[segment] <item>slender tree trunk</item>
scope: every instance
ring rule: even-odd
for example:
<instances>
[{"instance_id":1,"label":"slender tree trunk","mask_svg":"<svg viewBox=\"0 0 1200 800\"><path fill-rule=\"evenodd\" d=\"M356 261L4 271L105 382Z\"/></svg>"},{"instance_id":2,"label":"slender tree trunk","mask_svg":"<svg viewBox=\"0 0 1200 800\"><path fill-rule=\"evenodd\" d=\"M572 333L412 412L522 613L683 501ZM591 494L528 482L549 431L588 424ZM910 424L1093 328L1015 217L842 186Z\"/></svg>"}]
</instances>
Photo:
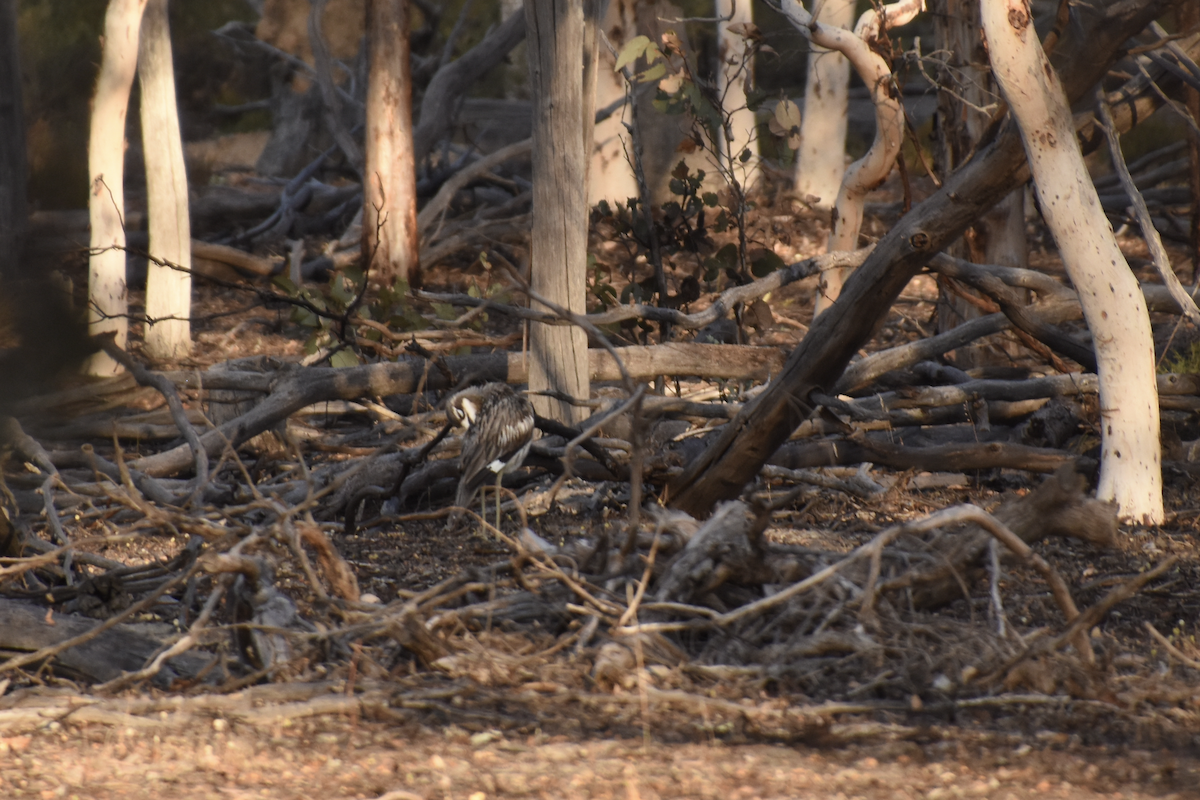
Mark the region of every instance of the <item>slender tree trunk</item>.
<instances>
[{"instance_id":1,"label":"slender tree trunk","mask_svg":"<svg viewBox=\"0 0 1200 800\"><path fill-rule=\"evenodd\" d=\"M26 190L27 172L25 136L17 29L17 0L0 0L0 275L9 274L8 270L14 267L23 241L27 218Z\"/></svg>"},{"instance_id":2,"label":"slender tree trunk","mask_svg":"<svg viewBox=\"0 0 1200 800\"><path fill-rule=\"evenodd\" d=\"M717 73L717 87L724 109L730 120L729 130L720 142L722 161L743 165L745 172L738 177L745 191L752 189L761 176L755 112L747 107L746 85L754 82L754 58L747 54L747 41L738 31L741 26L754 23L752 0L715 0L716 16L722 20L730 16L729 21L718 22L717 35L718 66ZM748 149L751 157L742 163L741 156Z\"/></svg>"},{"instance_id":3,"label":"slender tree trunk","mask_svg":"<svg viewBox=\"0 0 1200 800\"><path fill-rule=\"evenodd\" d=\"M191 268L191 243L187 179L179 124L166 0L149 0L144 15L139 47L140 107L146 172L149 225L149 247L151 255L184 268ZM189 273L150 263L147 276L145 345L147 354L155 358L170 359L180 358L190 352L191 277Z\"/></svg>"},{"instance_id":4,"label":"slender tree trunk","mask_svg":"<svg viewBox=\"0 0 1200 800\"><path fill-rule=\"evenodd\" d=\"M994 73L1020 127L1043 214L1059 248L1066 268L1079 294L1097 354L1102 425L1101 471L1097 497L1117 502L1122 517L1146 524L1160 524L1163 516L1159 419L1151 328L1144 298L1107 222L1076 139L1072 115L1058 77L1043 52L1026 0L982 0L982 21Z\"/></svg>"},{"instance_id":5,"label":"slender tree trunk","mask_svg":"<svg viewBox=\"0 0 1200 800\"><path fill-rule=\"evenodd\" d=\"M845 146L847 130L848 95L850 64L843 54L812 44L808 60L804 106L801 124L801 144L796 156L795 189L800 198L816 197L815 206L826 211L832 210L845 172ZM832 27L849 29L854 22L855 0L827 0L817 11L817 20Z\"/></svg>"},{"instance_id":6,"label":"slender tree trunk","mask_svg":"<svg viewBox=\"0 0 1200 800\"><path fill-rule=\"evenodd\" d=\"M89 262L89 330L93 335L114 332L118 346L125 347L128 333L123 181L126 118L130 93L137 66L139 30L146 0L110 0L105 17L103 55L93 103L89 140L89 167L90 187L89 206L91 255ZM91 358L85 368L89 374L101 376L118 374L123 368L107 354L100 352Z\"/></svg>"},{"instance_id":7,"label":"slender tree trunk","mask_svg":"<svg viewBox=\"0 0 1200 800\"><path fill-rule=\"evenodd\" d=\"M527 42L534 112L532 167L534 220L531 241L531 286L537 294L575 313L585 313L587 237L587 154L583 137L584 105L582 58L584 47L584 15L581 3L570 0L526 0ZM583 400L589 397L586 334L576 326L554 326L532 323L530 339L530 391L555 390ZM539 413L569 423L581 419L586 410L556 399L535 395L532 399Z\"/></svg>"},{"instance_id":8,"label":"slender tree trunk","mask_svg":"<svg viewBox=\"0 0 1200 800\"><path fill-rule=\"evenodd\" d=\"M949 54L947 69L937 76L942 87L938 94L937 134L935 169L943 178L959 167L973 151L999 105L999 90L992 77L981 33L978 0L933 0L931 7L937 48ZM975 223L953 248L953 254L976 262L1024 268L1028 265L1028 252L1025 230L1023 188L1014 191ZM947 331L966 320L980 317L982 310L956 295L944 292L939 297L938 329ZM954 362L964 368L993 363L1008 363L1008 353L998 353L994 344L980 344L956 349Z\"/></svg>"},{"instance_id":9,"label":"slender tree trunk","mask_svg":"<svg viewBox=\"0 0 1200 800\"><path fill-rule=\"evenodd\" d=\"M363 236L363 255L371 260L370 267L376 281L388 285L397 279L405 279L412 287L420 284L415 169L413 142L411 70L408 39L409 19L407 0L367 0L367 30L369 69L366 104Z\"/></svg>"}]
</instances>

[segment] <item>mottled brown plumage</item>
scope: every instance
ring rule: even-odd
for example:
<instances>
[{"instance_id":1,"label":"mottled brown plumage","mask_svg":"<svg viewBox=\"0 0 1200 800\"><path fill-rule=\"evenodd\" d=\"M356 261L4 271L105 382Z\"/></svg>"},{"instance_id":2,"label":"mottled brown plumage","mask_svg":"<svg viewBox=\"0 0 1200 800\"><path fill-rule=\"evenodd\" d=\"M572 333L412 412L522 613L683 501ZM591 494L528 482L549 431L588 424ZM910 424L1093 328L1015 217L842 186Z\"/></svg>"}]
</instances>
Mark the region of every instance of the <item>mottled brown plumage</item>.
<instances>
[{"instance_id":1,"label":"mottled brown plumage","mask_svg":"<svg viewBox=\"0 0 1200 800\"><path fill-rule=\"evenodd\" d=\"M465 389L452 396L447 404L448 413L454 420L467 428L462 447L460 480L455 505L466 508L481 487L491 478L498 485L504 474L519 468L527 455L534 438L534 411L528 400L515 392L506 384L496 382Z\"/></svg>"}]
</instances>

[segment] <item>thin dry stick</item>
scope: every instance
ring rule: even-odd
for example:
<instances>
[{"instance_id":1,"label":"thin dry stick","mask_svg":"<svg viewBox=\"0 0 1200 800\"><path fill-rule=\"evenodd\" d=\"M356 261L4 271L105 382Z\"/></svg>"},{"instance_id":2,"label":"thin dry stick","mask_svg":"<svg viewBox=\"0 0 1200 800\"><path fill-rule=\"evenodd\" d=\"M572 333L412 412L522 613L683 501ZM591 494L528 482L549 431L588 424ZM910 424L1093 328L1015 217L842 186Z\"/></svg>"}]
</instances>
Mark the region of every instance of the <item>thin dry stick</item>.
<instances>
[{"instance_id":1,"label":"thin dry stick","mask_svg":"<svg viewBox=\"0 0 1200 800\"><path fill-rule=\"evenodd\" d=\"M205 628L225 590L225 585L221 582L211 593L200 614L189 628L188 633L153 659L151 663L142 669L135 672L126 674L95 687L97 693L115 692L133 684L153 677L158 674L165 662L189 650L199 643L199 634Z\"/></svg>"},{"instance_id":2,"label":"thin dry stick","mask_svg":"<svg viewBox=\"0 0 1200 800\"><path fill-rule=\"evenodd\" d=\"M106 353L130 372L139 385L153 387L164 397L176 426L192 451L195 467L197 487L188 499L189 504L197 502L208 481L208 456L194 428L188 419L174 384L163 375L151 372L138 363L116 344L112 334L95 339Z\"/></svg>"},{"instance_id":3,"label":"thin dry stick","mask_svg":"<svg viewBox=\"0 0 1200 800\"><path fill-rule=\"evenodd\" d=\"M1102 88L1097 86L1096 104L1108 143L1112 163L1129 198L1152 259L1171 296L1181 308L1183 313L1195 324L1200 325L1200 311L1191 295L1184 288L1175 274L1159 234L1154 224L1144 198L1134 182L1121 151L1119 136Z\"/></svg>"},{"instance_id":4,"label":"thin dry stick","mask_svg":"<svg viewBox=\"0 0 1200 800\"><path fill-rule=\"evenodd\" d=\"M1200 662L1187 656L1177 648L1148 621L1145 621L1144 626L1153 638L1172 656L1178 660L1184 665L1194 669L1200 670Z\"/></svg>"},{"instance_id":5,"label":"thin dry stick","mask_svg":"<svg viewBox=\"0 0 1200 800\"><path fill-rule=\"evenodd\" d=\"M641 580L638 584L636 592L624 613L620 617L614 628L621 629L632 619L636 619L636 614L651 578L662 531L665 525L666 519L662 517L655 532Z\"/></svg>"},{"instance_id":6,"label":"thin dry stick","mask_svg":"<svg viewBox=\"0 0 1200 800\"><path fill-rule=\"evenodd\" d=\"M1109 591L1101 600L1078 615L1064 631L1048 645L1052 649L1059 649L1068 641L1076 640L1081 636L1086 639L1089 630L1103 619L1114 606L1133 596L1146 585L1163 574L1176 563L1177 557L1171 555L1152 569L1142 573Z\"/></svg>"},{"instance_id":7,"label":"thin dry stick","mask_svg":"<svg viewBox=\"0 0 1200 800\"><path fill-rule=\"evenodd\" d=\"M997 627L997 633L1001 638L1006 637L1006 631L1007 621L999 588L1001 573L1001 567L999 557L999 543L994 538L989 544L989 563L990 601Z\"/></svg>"}]
</instances>

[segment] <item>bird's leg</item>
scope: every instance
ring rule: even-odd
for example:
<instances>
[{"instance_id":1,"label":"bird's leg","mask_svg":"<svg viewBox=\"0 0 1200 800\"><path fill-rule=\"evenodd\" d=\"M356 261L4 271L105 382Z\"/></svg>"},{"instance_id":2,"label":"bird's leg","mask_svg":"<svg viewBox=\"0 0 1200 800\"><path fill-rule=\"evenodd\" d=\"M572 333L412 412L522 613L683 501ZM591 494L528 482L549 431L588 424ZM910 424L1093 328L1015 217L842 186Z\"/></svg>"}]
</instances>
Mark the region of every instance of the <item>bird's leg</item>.
<instances>
[{"instance_id":1,"label":"bird's leg","mask_svg":"<svg viewBox=\"0 0 1200 800\"><path fill-rule=\"evenodd\" d=\"M501 506L501 483L503 475L503 472L498 473L496 478L494 499L496 506L496 528L498 532L500 528Z\"/></svg>"}]
</instances>

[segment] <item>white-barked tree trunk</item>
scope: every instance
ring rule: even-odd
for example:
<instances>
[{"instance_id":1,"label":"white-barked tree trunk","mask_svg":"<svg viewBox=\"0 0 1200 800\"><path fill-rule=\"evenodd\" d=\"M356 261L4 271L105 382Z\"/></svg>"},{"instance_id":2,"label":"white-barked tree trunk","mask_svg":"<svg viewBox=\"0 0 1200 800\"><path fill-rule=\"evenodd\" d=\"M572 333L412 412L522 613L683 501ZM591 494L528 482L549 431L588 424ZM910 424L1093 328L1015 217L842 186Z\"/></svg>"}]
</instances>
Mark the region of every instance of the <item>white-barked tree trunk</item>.
<instances>
[{"instance_id":1,"label":"white-barked tree trunk","mask_svg":"<svg viewBox=\"0 0 1200 800\"><path fill-rule=\"evenodd\" d=\"M186 269L191 267L191 243L187 178L178 115L166 0L149 0L143 16L138 61L141 95L140 109L147 187L149 250L151 256ZM177 359L190 353L191 273L151 262L147 265L145 351L154 358Z\"/></svg>"},{"instance_id":2,"label":"white-barked tree trunk","mask_svg":"<svg viewBox=\"0 0 1200 800\"><path fill-rule=\"evenodd\" d=\"M847 131L848 97L850 63L843 54L813 44L808 58L806 84L800 130L801 144L796 156L794 183L796 193L803 199L815 197L814 205L823 210L832 210L846 169L845 146ZM855 0L826 0L816 12L817 21L832 27L848 29L854 22Z\"/></svg>"},{"instance_id":3,"label":"white-barked tree trunk","mask_svg":"<svg viewBox=\"0 0 1200 800\"><path fill-rule=\"evenodd\" d=\"M1076 287L1093 340L1099 369L1102 452L1098 498L1116 501L1122 518L1145 524L1161 524L1163 515L1159 410L1151 329L1143 294L1116 241L1085 166L1076 136L1072 115L1059 79L1044 53L1033 24L1030 6L1026 0L982 0L982 21L993 71L1020 128L1044 218L1053 235L1069 275Z\"/></svg>"},{"instance_id":4,"label":"white-barked tree trunk","mask_svg":"<svg viewBox=\"0 0 1200 800\"><path fill-rule=\"evenodd\" d=\"M90 245L89 274L89 331L94 335L114 332L116 344L125 347L128 333L123 181L126 119L130 92L137 67L139 30L146 0L110 0L105 16L102 60L93 103L88 144ZM103 376L118 374L122 369L118 363L102 351L90 358L85 368L89 374Z\"/></svg>"}]
</instances>

